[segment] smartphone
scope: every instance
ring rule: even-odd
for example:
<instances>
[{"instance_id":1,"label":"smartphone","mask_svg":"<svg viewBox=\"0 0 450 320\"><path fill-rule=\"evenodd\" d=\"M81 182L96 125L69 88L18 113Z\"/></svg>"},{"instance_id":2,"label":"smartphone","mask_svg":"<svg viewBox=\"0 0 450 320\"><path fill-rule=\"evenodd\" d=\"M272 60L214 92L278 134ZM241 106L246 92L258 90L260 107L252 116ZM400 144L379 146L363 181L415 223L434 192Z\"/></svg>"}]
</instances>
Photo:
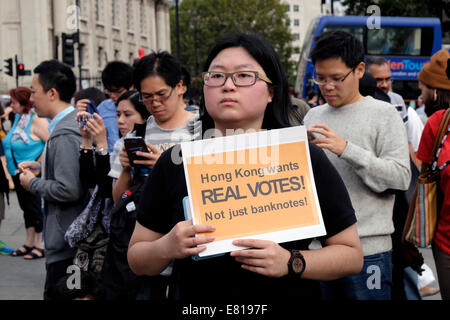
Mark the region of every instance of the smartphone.
<instances>
[{"instance_id":1,"label":"smartphone","mask_svg":"<svg viewBox=\"0 0 450 320\"><path fill-rule=\"evenodd\" d=\"M141 156L137 156L136 153L138 151L149 153L150 153L144 139L141 137L130 137L124 139L124 144L130 163L131 166L134 166L134 160L147 160L147 158Z\"/></svg>"},{"instance_id":2,"label":"smartphone","mask_svg":"<svg viewBox=\"0 0 450 320\"><path fill-rule=\"evenodd\" d=\"M86 107L86 111L91 114L98 113L96 108L96 104L91 100L90 101L87 105Z\"/></svg>"},{"instance_id":3,"label":"smartphone","mask_svg":"<svg viewBox=\"0 0 450 320\"><path fill-rule=\"evenodd\" d=\"M90 115L84 115L80 116L77 120L80 128L86 129L87 127L87 122L89 119L93 119L93 115L89 114Z\"/></svg>"}]
</instances>

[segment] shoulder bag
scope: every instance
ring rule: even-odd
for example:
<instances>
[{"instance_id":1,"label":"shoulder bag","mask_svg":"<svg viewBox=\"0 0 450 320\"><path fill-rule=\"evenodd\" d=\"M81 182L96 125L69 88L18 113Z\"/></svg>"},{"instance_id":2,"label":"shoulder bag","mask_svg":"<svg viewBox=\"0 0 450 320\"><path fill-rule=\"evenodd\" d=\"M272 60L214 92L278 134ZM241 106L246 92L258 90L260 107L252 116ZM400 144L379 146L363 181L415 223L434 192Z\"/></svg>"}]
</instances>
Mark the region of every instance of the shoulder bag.
<instances>
[{"instance_id":1,"label":"shoulder bag","mask_svg":"<svg viewBox=\"0 0 450 320\"><path fill-rule=\"evenodd\" d=\"M423 163L416 188L412 197L403 233L403 239L419 247L425 248L431 245L436 227L439 213L442 201L442 192L439 184L440 178L440 173L450 162L449 161L437 168L437 161L442 147L450 131L449 125L450 115L450 109L447 109L441 122L433 146L431 155L434 157L431 165L427 163Z\"/></svg>"}]
</instances>

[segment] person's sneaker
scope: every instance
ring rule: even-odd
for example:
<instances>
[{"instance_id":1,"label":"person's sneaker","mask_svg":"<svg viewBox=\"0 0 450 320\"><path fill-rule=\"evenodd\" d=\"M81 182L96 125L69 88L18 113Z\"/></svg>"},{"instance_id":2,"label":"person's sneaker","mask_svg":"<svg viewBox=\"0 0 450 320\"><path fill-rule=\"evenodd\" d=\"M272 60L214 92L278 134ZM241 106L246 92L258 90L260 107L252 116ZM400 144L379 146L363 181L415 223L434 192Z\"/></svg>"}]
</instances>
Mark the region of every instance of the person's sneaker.
<instances>
[{"instance_id":1,"label":"person's sneaker","mask_svg":"<svg viewBox=\"0 0 450 320\"><path fill-rule=\"evenodd\" d=\"M440 292L440 290L439 286L436 287L426 286L420 289L421 298L422 297L432 296Z\"/></svg>"}]
</instances>

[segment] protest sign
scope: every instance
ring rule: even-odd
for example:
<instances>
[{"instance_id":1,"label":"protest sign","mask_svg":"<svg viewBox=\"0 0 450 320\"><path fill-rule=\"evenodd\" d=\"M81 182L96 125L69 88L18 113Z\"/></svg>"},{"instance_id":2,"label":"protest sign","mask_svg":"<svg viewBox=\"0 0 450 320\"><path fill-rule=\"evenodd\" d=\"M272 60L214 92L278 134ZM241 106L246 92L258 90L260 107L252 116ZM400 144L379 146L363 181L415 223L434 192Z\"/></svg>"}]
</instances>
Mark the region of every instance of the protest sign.
<instances>
[{"instance_id":1,"label":"protest sign","mask_svg":"<svg viewBox=\"0 0 450 320\"><path fill-rule=\"evenodd\" d=\"M243 248L232 245L232 241L239 238L263 239L274 241L278 243L326 235L318 200L311 165L306 130L304 126L289 128L256 132L183 143L181 146L189 199L187 216L192 218L194 224L209 224L215 226L215 241L206 245L207 249L201 253L200 257L208 256Z\"/></svg>"}]
</instances>

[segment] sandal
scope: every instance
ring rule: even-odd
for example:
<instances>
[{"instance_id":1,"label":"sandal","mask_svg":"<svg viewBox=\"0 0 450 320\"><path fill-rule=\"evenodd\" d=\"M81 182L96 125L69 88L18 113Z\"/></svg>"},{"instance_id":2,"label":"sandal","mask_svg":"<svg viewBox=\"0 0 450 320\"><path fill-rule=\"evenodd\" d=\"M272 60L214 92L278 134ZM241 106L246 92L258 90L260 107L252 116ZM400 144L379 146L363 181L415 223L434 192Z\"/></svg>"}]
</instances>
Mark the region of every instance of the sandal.
<instances>
[{"instance_id":1,"label":"sandal","mask_svg":"<svg viewBox=\"0 0 450 320\"><path fill-rule=\"evenodd\" d=\"M45 257L44 249L38 248L37 249L36 247L32 249L35 250L41 254L42 255L39 255L32 251L31 251L27 254L31 256L31 258L24 257L25 260L31 260L43 258Z\"/></svg>"},{"instance_id":2,"label":"sandal","mask_svg":"<svg viewBox=\"0 0 450 320\"><path fill-rule=\"evenodd\" d=\"M35 247L30 247L24 244L24 245L20 248L11 253L12 256L23 256L31 252L34 248ZM25 252L24 252L20 249L23 248L25 249Z\"/></svg>"}]
</instances>

